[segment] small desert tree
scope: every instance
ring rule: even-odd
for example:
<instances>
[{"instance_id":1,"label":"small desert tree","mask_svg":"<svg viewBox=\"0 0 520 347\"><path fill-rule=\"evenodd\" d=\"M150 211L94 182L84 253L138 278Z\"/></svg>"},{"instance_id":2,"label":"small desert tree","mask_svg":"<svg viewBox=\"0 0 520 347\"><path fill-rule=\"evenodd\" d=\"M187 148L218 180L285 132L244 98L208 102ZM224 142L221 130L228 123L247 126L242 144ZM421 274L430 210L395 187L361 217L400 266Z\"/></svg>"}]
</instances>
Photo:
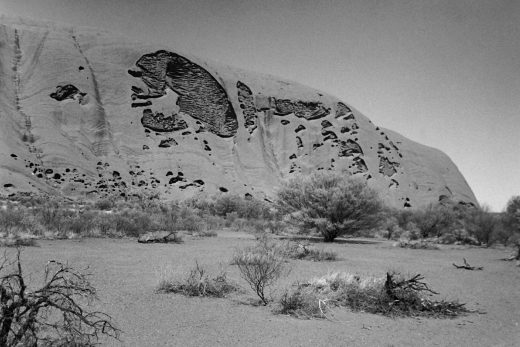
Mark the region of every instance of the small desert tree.
<instances>
[{"instance_id":1,"label":"small desert tree","mask_svg":"<svg viewBox=\"0 0 520 347\"><path fill-rule=\"evenodd\" d=\"M513 196L509 201L506 208L504 219L504 223L506 227L512 234L510 238L510 242L514 244L517 249L517 253L515 259L520 261L520 196Z\"/></svg>"},{"instance_id":2,"label":"small desert tree","mask_svg":"<svg viewBox=\"0 0 520 347\"><path fill-rule=\"evenodd\" d=\"M364 181L337 173L319 172L308 176L300 176L283 183L278 193L278 206L282 212L289 215L292 221L306 231L315 229L323 236L325 242L332 242L336 238L343 235L350 235L360 230L374 227L378 221L376 217L382 209L383 205L377 193L368 187Z\"/></svg>"},{"instance_id":3,"label":"small desert tree","mask_svg":"<svg viewBox=\"0 0 520 347\"><path fill-rule=\"evenodd\" d=\"M491 212L489 206L484 205L482 206L465 210L463 216L465 229L481 243L490 246L495 241L493 237L499 226L499 218Z\"/></svg>"},{"instance_id":4,"label":"small desert tree","mask_svg":"<svg viewBox=\"0 0 520 347\"><path fill-rule=\"evenodd\" d=\"M237 250L233 257L232 263L238 266L241 276L248 284L261 300L264 305L269 304L267 289L273 285L278 279L289 272L290 268L288 267L284 258L284 249L270 238L265 235L258 240L257 246L249 247L241 250Z\"/></svg>"}]
</instances>

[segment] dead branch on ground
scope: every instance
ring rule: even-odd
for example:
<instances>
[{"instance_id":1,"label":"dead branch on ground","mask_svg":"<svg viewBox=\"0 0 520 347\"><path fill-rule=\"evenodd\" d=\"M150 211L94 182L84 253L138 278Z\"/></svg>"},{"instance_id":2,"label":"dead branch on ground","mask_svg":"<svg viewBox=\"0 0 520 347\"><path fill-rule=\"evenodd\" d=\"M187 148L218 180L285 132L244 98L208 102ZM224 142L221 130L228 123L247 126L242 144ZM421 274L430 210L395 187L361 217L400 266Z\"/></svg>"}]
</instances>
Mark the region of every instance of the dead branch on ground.
<instances>
[{"instance_id":1,"label":"dead branch on ground","mask_svg":"<svg viewBox=\"0 0 520 347\"><path fill-rule=\"evenodd\" d=\"M474 270L483 270L483 267L479 267L471 266L464 257L463 260L464 264L462 265L458 265L454 263L452 263L453 266L459 269Z\"/></svg>"}]
</instances>

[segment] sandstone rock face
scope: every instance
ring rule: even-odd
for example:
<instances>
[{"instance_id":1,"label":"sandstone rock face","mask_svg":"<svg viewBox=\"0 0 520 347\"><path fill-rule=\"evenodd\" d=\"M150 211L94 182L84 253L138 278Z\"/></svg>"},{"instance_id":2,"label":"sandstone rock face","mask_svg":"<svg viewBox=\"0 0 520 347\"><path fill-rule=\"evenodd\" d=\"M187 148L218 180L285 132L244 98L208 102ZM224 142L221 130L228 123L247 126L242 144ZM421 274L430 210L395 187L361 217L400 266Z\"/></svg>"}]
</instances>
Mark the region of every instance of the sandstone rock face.
<instances>
[{"instance_id":1,"label":"sandstone rock face","mask_svg":"<svg viewBox=\"0 0 520 347\"><path fill-rule=\"evenodd\" d=\"M364 178L370 186L376 189L387 203L396 207L420 207L446 197L467 203L477 203L473 193L453 162L440 151L415 143L392 131L378 127L346 102L304 86L207 62L169 48L153 47L87 31L3 19L0 23L0 194L7 195L21 191L42 191L56 195L91 197L107 195L129 195L142 192L157 193L164 199L180 199L202 193L236 194L272 199L280 182L297 174L306 174L319 170L334 170Z\"/></svg>"}]
</instances>

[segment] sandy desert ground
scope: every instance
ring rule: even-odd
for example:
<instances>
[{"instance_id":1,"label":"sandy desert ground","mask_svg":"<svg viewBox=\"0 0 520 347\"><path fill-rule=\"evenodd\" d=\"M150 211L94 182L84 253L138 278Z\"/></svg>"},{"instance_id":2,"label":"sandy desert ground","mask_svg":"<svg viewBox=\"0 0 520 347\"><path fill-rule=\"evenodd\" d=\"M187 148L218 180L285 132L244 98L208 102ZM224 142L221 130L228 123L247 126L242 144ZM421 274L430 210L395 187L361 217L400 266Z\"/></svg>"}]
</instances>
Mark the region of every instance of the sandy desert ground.
<instances>
[{"instance_id":1,"label":"sandy desert ground","mask_svg":"<svg viewBox=\"0 0 520 347\"><path fill-rule=\"evenodd\" d=\"M274 288L279 292L297 280L304 280L333 271L347 271L367 275L382 275L388 270L423 274L427 283L440 293L439 299L456 299L466 303L468 308L482 311L486 314L474 313L454 319L408 318L391 318L364 313L353 313L345 310L337 311L332 321L323 319L303 320L272 313L273 307L256 306L254 294L250 290L221 299L207 298L190 298L180 295L155 293L159 270L168 265L180 272L188 270L196 261L217 272L220 263L228 268L230 278L246 288L246 284L240 277L236 266L228 265L235 248L254 244L254 238L249 234L223 231L218 237L199 239L185 237L184 244L138 244L135 239L96 239L40 241L39 246L24 249L22 257L25 270L34 281L40 278L45 261L52 259L66 261L77 269L89 265L101 302L97 308L109 313L123 331L120 341L104 341L104 345L127 346L517 346L520 342L520 270L512 263L499 260L509 255L506 249L469 248L460 246L447 246L439 250L416 250L396 248L388 241L318 245L336 252L341 260L333 262L290 261L294 270ZM464 256L473 265L484 266L484 271L458 270L452 266L452 262L461 263Z\"/></svg>"}]
</instances>

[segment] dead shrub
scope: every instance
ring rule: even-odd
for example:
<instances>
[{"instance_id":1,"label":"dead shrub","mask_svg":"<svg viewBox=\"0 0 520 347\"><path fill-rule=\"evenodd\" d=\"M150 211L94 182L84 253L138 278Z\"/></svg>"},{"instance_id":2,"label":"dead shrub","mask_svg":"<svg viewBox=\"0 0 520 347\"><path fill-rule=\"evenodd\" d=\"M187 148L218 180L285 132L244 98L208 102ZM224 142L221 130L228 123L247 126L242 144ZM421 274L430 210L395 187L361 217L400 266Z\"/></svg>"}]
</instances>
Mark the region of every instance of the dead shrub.
<instances>
[{"instance_id":1,"label":"dead shrub","mask_svg":"<svg viewBox=\"0 0 520 347\"><path fill-rule=\"evenodd\" d=\"M90 283L86 274L76 271L67 265L56 261L50 261L46 264L42 286L34 290L29 290L22 268L20 257L20 250L13 261L5 253L0 265L0 346L91 346L97 344L100 335L106 335L117 339L120 331L111 323L111 317L101 312L92 312L85 310L83 303L87 304L96 299L96 290Z\"/></svg>"},{"instance_id":2,"label":"dead shrub","mask_svg":"<svg viewBox=\"0 0 520 347\"><path fill-rule=\"evenodd\" d=\"M279 301L279 313L287 314L299 317L329 318L333 308L348 308L354 311L360 311L389 316L418 316L440 318L451 318L471 312L458 302L430 300L430 296L438 294L429 288L420 275L405 277L397 273L387 273L385 277L362 277L347 273L333 273L301 284L297 283L292 291L287 291Z\"/></svg>"}]
</instances>

